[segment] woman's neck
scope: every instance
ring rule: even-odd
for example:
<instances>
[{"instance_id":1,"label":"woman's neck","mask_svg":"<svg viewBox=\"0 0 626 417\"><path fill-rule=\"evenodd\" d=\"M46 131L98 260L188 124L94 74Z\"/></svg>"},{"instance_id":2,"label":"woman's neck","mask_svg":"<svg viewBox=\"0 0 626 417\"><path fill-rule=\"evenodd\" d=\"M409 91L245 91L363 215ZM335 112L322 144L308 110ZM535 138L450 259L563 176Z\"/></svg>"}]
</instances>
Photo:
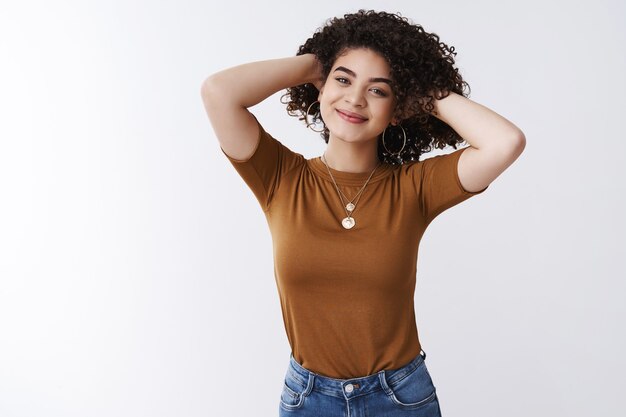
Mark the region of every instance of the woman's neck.
<instances>
[{"instance_id":1,"label":"woman's neck","mask_svg":"<svg viewBox=\"0 0 626 417\"><path fill-rule=\"evenodd\" d=\"M366 143L350 143L334 141L329 141L327 148L322 157L322 161L324 161L328 167L338 171L352 173L369 173L375 169L380 163L377 154L377 141L373 140Z\"/></svg>"}]
</instances>

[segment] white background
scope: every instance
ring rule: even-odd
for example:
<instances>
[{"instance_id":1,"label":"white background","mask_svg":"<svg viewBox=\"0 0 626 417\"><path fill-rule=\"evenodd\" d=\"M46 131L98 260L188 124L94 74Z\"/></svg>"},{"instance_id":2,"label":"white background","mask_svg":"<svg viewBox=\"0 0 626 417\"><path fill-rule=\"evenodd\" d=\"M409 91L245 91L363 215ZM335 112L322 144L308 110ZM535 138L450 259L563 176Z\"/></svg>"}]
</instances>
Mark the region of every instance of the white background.
<instances>
[{"instance_id":1,"label":"white background","mask_svg":"<svg viewBox=\"0 0 626 417\"><path fill-rule=\"evenodd\" d=\"M4 416L276 416L289 353L273 271L271 237L260 206L220 150L200 98L200 84L210 74L241 63L296 55L297 48L328 18L366 8L401 13L457 49L456 64L472 88L471 99L493 109L521 128L528 141L523 155L482 194L449 210L431 224L421 243L415 300L418 328L444 416L626 416L623 394L626 385L625 336L625 137L622 123L626 93L624 2L606 0L589 2L411 1L224 2L172 1L3 1L0 6L0 414ZM321 138L287 113L278 93L251 109L266 129L287 146L311 159L326 148Z\"/></svg>"}]
</instances>

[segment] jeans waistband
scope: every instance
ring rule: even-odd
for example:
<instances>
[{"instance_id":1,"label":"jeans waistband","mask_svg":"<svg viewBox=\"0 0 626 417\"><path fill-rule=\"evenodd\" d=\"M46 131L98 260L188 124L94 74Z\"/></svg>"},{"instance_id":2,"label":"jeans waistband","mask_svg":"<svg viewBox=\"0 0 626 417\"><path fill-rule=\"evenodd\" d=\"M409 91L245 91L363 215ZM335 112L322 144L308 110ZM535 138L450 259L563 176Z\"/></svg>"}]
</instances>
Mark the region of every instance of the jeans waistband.
<instances>
[{"instance_id":1,"label":"jeans waistband","mask_svg":"<svg viewBox=\"0 0 626 417\"><path fill-rule=\"evenodd\" d=\"M291 351L287 376L296 380L307 387L306 391L309 392L314 389L329 395L348 398L352 396L362 395L379 390L388 384L393 384L396 380L401 379L418 367L426 359L426 353L422 350L415 358L405 365L399 368L391 370L382 370L374 374L366 376L344 379L339 379L321 375L305 368L295 360Z\"/></svg>"}]
</instances>

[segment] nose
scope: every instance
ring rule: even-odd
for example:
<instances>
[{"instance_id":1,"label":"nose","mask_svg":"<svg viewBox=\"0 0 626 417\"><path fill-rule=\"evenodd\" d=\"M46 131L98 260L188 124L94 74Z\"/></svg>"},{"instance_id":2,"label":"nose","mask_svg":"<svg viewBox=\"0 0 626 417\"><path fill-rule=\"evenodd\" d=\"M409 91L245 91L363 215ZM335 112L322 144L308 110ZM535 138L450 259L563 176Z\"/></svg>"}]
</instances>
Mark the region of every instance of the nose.
<instances>
[{"instance_id":1,"label":"nose","mask_svg":"<svg viewBox=\"0 0 626 417\"><path fill-rule=\"evenodd\" d=\"M353 106L357 106L362 107L365 105L365 100L364 96L358 88L354 88L347 92L346 91L345 100L347 103L351 103Z\"/></svg>"}]
</instances>

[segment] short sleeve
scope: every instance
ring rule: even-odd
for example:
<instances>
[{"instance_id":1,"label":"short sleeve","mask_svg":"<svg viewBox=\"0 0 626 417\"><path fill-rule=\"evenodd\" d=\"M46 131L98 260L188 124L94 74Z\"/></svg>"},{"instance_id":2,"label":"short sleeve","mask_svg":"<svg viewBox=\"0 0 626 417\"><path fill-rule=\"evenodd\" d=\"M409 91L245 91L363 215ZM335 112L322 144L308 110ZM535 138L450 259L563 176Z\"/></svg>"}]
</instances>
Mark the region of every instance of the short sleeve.
<instances>
[{"instance_id":1,"label":"short sleeve","mask_svg":"<svg viewBox=\"0 0 626 417\"><path fill-rule=\"evenodd\" d=\"M259 122L257 118L253 115L259 127L259 135L254 153L247 160L240 160L234 159L227 155L220 146L222 152L233 166L237 172L253 193L261 206L264 212L268 210L273 197L279 185L282 176L296 166L305 162L303 155L293 152L267 132Z\"/></svg>"},{"instance_id":2,"label":"short sleeve","mask_svg":"<svg viewBox=\"0 0 626 417\"><path fill-rule=\"evenodd\" d=\"M458 174L458 161L462 153L468 147L443 155L438 155L424 160L420 162L419 197L422 213L428 223L441 213L446 210L468 199L473 196L483 193L489 186L481 190L475 192L471 192L464 189L460 181Z\"/></svg>"}]
</instances>

